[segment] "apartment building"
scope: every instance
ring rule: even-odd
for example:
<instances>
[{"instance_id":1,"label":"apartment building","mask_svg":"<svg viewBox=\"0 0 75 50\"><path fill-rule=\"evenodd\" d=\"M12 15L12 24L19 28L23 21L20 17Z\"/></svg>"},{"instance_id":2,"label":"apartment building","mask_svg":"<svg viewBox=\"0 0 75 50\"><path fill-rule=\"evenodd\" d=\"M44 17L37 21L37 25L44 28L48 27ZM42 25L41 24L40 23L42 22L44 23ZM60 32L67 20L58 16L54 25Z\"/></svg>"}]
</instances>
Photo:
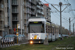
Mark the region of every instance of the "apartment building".
<instances>
[{"instance_id":1,"label":"apartment building","mask_svg":"<svg viewBox=\"0 0 75 50\"><path fill-rule=\"evenodd\" d=\"M17 24L19 25L19 29L18 27L19 33L24 33L24 17L23 8L24 10L23 6L24 8L23 1L25 0L0 0L0 36L5 36L5 35L10 33L11 34L18 32L17 31ZM21 28L22 28L22 29L21 30ZM14 30L15 30L15 31L14 32Z\"/></svg>"},{"instance_id":2,"label":"apartment building","mask_svg":"<svg viewBox=\"0 0 75 50\"><path fill-rule=\"evenodd\" d=\"M4 4L3 0L0 0L0 34L2 37L2 33L4 30L4 18L3 20L4 16L3 18L4 12L4 7L3 9Z\"/></svg>"},{"instance_id":3,"label":"apartment building","mask_svg":"<svg viewBox=\"0 0 75 50\"><path fill-rule=\"evenodd\" d=\"M47 21L51 22L51 10L50 12L51 8L50 9L49 4L43 4L43 10L44 16Z\"/></svg>"},{"instance_id":4,"label":"apartment building","mask_svg":"<svg viewBox=\"0 0 75 50\"><path fill-rule=\"evenodd\" d=\"M8 12L7 10L8 16L8 24L10 32L8 33L12 33L10 34L15 33L17 32L17 25L18 27L18 31L20 35L21 33L24 34L24 10L23 12L24 6L24 2L23 4L24 0L7 0L7 4L8 4L7 8Z\"/></svg>"},{"instance_id":5,"label":"apartment building","mask_svg":"<svg viewBox=\"0 0 75 50\"><path fill-rule=\"evenodd\" d=\"M17 32L17 24L19 27L18 27L18 31L20 35L21 33L27 35L28 32L27 24L28 20L31 17L42 17L45 16L45 17L51 17L49 16L50 14L49 14L50 12L49 12L50 8L44 5L43 4L40 0L0 0L0 35L4 34L3 35L6 35L6 34L12 34ZM43 14L47 12L48 13L46 16ZM46 12L44 10L48 9ZM44 7L47 7L44 9ZM50 18L48 18L48 21ZM48 12L47 11L48 11Z\"/></svg>"},{"instance_id":6,"label":"apartment building","mask_svg":"<svg viewBox=\"0 0 75 50\"><path fill-rule=\"evenodd\" d=\"M44 13L43 12L43 3L39 0L35 0L37 1L36 5L37 3L36 8L36 17L43 17Z\"/></svg>"},{"instance_id":7,"label":"apartment building","mask_svg":"<svg viewBox=\"0 0 75 50\"><path fill-rule=\"evenodd\" d=\"M24 25L25 33L28 33L27 22L30 17L42 17L43 15L43 5L40 0L24 0Z\"/></svg>"}]
</instances>

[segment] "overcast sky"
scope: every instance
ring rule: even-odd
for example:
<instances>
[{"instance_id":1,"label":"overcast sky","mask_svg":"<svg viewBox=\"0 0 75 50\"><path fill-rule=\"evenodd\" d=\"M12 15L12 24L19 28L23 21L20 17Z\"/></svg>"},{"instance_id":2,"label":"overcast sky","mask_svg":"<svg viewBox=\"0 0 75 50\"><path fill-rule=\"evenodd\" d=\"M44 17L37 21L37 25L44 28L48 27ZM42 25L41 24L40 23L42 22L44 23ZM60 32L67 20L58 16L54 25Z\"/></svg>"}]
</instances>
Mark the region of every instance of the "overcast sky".
<instances>
[{"instance_id":1,"label":"overcast sky","mask_svg":"<svg viewBox=\"0 0 75 50\"><path fill-rule=\"evenodd\" d=\"M54 13L51 13L51 21L56 24L60 25L60 14L56 9L51 6L51 4L58 4L59 5L59 2L63 2L61 3L66 4L70 3L71 5L72 6L68 6L62 13L62 26L69 30L69 18L72 18L70 19L74 21L71 21L71 31L73 31L73 23L75 23L75 18L74 20L75 15L75 11L74 11L69 11L74 9L75 10L75 4L75 0L40 0L44 3L49 3L49 5L51 9L51 11ZM62 5L62 11L66 6L68 5ZM55 6L59 11L60 9L59 8L61 7L57 6Z\"/></svg>"}]
</instances>

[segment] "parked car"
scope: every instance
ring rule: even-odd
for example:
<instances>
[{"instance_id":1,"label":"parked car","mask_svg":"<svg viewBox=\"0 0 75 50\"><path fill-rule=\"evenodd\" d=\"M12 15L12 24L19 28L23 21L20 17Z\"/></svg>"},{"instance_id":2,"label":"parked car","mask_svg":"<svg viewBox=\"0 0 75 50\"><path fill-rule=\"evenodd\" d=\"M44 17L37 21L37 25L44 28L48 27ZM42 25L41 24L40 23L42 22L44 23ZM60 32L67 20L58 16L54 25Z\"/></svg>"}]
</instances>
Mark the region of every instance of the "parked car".
<instances>
[{"instance_id":1,"label":"parked car","mask_svg":"<svg viewBox=\"0 0 75 50\"><path fill-rule=\"evenodd\" d=\"M2 40L1 39L2 43L6 43L15 42L16 35L14 34L10 34L6 35Z\"/></svg>"},{"instance_id":2,"label":"parked car","mask_svg":"<svg viewBox=\"0 0 75 50\"><path fill-rule=\"evenodd\" d=\"M18 37L18 41L20 41L25 40L26 36L23 34L19 34Z\"/></svg>"},{"instance_id":3,"label":"parked car","mask_svg":"<svg viewBox=\"0 0 75 50\"><path fill-rule=\"evenodd\" d=\"M63 33L63 37L68 37L68 35L64 34Z\"/></svg>"},{"instance_id":4,"label":"parked car","mask_svg":"<svg viewBox=\"0 0 75 50\"><path fill-rule=\"evenodd\" d=\"M59 33L59 38L61 38L61 35Z\"/></svg>"},{"instance_id":5,"label":"parked car","mask_svg":"<svg viewBox=\"0 0 75 50\"><path fill-rule=\"evenodd\" d=\"M2 38L2 36L0 36L0 41Z\"/></svg>"}]
</instances>

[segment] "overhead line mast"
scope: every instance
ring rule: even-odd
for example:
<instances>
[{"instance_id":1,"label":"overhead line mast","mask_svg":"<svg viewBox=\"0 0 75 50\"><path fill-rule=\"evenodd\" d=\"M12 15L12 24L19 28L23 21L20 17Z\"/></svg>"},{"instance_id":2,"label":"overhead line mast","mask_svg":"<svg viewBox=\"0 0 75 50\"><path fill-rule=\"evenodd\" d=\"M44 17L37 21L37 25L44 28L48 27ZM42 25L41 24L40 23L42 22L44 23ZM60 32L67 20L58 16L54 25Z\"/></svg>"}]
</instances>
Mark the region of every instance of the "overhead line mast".
<instances>
[{"instance_id":1,"label":"overhead line mast","mask_svg":"<svg viewBox=\"0 0 75 50\"><path fill-rule=\"evenodd\" d=\"M54 5L59 5L57 4L51 4L51 6L52 6L59 12L60 12L60 32L61 36L61 41L63 39L62 36L62 17L61 13L71 4L62 4L62 2L59 2L60 10L60 11L55 7ZM62 7L61 9L62 5L67 5L62 11Z\"/></svg>"}]
</instances>

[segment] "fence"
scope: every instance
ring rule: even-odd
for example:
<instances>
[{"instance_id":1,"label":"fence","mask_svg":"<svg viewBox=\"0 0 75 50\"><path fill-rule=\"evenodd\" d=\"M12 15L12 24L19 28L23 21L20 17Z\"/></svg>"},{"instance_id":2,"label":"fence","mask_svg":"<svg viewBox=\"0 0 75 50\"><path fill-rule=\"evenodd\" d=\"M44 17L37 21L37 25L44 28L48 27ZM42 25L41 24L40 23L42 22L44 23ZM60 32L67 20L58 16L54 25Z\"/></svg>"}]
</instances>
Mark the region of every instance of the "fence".
<instances>
[{"instance_id":1,"label":"fence","mask_svg":"<svg viewBox=\"0 0 75 50\"><path fill-rule=\"evenodd\" d=\"M0 47L3 48L7 47L14 46L14 42L4 43L1 42L1 43Z\"/></svg>"},{"instance_id":2,"label":"fence","mask_svg":"<svg viewBox=\"0 0 75 50\"><path fill-rule=\"evenodd\" d=\"M27 44L28 42L26 38L23 39L19 40L21 41L18 40L17 42L17 38L15 41L11 42L10 42L11 39L8 40L10 41L2 41L0 39L0 48L4 48L16 45Z\"/></svg>"}]
</instances>

